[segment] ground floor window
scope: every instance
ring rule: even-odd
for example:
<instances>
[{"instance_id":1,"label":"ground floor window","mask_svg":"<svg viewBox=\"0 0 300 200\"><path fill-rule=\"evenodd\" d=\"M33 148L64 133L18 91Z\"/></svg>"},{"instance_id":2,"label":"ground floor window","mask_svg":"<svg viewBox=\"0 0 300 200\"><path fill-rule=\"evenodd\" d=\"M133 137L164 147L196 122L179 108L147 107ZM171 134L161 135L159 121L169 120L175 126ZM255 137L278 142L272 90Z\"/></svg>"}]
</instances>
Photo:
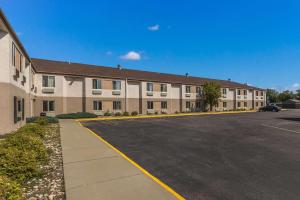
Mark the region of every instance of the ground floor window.
<instances>
[{"instance_id":1,"label":"ground floor window","mask_svg":"<svg viewBox=\"0 0 300 200\"><path fill-rule=\"evenodd\" d=\"M190 109L191 107L191 102L187 101L186 104L186 108Z\"/></svg>"},{"instance_id":2,"label":"ground floor window","mask_svg":"<svg viewBox=\"0 0 300 200\"><path fill-rule=\"evenodd\" d=\"M256 106L257 108L259 104L257 103L259 102L256 102Z\"/></svg>"},{"instance_id":3,"label":"ground floor window","mask_svg":"<svg viewBox=\"0 0 300 200\"><path fill-rule=\"evenodd\" d=\"M167 101L162 101L161 104L161 109L167 109Z\"/></svg>"},{"instance_id":4,"label":"ground floor window","mask_svg":"<svg viewBox=\"0 0 300 200\"><path fill-rule=\"evenodd\" d=\"M241 107L241 102L238 102L238 107Z\"/></svg>"},{"instance_id":5,"label":"ground floor window","mask_svg":"<svg viewBox=\"0 0 300 200\"><path fill-rule=\"evenodd\" d=\"M102 110L102 101L93 101L93 110Z\"/></svg>"},{"instance_id":6,"label":"ground floor window","mask_svg":"<svg viewBox=\"0 0 300 200\"><path fill-rule=\"evenodd\" d=\"M223 102L223 108L227 108L227 102Z\"/></svg>"},{"instance_id":7,"label":"ground floor window","mask_svg":"<svg viewBox=\"0 0 300 200\"><path fill-rule=\"evenodd\" d=\"M202 102L198 101L196 103L196 108L199 109L201 108L201 103Z\"/></svg>"},{"instance_id":8,"label":"ground floor window","mask_svg":"<svg viewBox=\"0 0 300 200\"><path fill-rule=\"evenodd\" d=\"M14 123L18 123L17 122L25 119L25 102L24 98L22 98L14 96Z\"/></svg>"},{"instance_id":9,"label":"ground floor window","mask_svg":"<svg viewBox=\"0 0 300 200\"><path fill-rule=\"evenodd\" d=\"M113 101L113 110L121 110L121 101Z\"/></svg>"},{"instance_id":10,"label":"ground floor window","mask_svg":"<svg viewBox=\"0 0 300 200\"><path fill-rule=\"evenodd\" d=\"M244 107L247 107L247 102L244 102Z\"/></svg>"},{"instance_id":11,"label":"ground floor window","mask_svg":"<svg viewBox=\"0 0 300 200\"><path fill-rule=\"evenodd\" d=\"M153 101L147 101L147 109L153 109Z\"/></svg>"},{"instance_id":12,"label":"ground floor window","mask_svg":"<svg viewBox=\"0 0 300 200\"><path fill-rule=\"evenodd\" d=\"M43 111L46 112L50 112L55 110L55 102L53 101L49 101L45 100L44 102L43 100Z\"/></svg>"},{"instance_id":13,"label":"ground floor window","mask_svg":"<svg viewBox=\"0 0 300 200\"><path fill-rule=\"evenodd\" d=\"M261 102L261 106L263 106L263 102Z\"/></svg>"}]
</instances>

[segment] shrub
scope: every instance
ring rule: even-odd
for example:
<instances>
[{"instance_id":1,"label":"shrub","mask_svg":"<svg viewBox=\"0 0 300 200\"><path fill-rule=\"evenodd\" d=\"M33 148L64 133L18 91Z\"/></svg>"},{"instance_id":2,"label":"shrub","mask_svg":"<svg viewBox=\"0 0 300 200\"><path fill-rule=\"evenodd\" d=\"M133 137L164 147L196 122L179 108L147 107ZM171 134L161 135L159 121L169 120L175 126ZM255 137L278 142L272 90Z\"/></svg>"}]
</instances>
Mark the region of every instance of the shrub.
<instances>
[{"instance_id":1,"label":"shrub","mask_svg":"<svg viewBox=\"0 0 300 200\"><path fill-rule=\"evenodd\" d=\"M93 113L83 112L77 112L77 113L61 114L56 116L57 118L62 119L72 119L87 118L96 118L97 116L97 115Z\"/></svg>"},{"instance_id":2,"label":"shrub","mask_svg":"<svg viewBox=\"0 0 300 200\"><path fill-rule=\"evenodd\" d=\"M46 137L45 136L46 131L45 128L44 129L41 125L37 124L27 124L24 126L19 129L18 128L18 132L28 133L32 133L37 135L41 137L42 138Z\"/></svg>"},{"instance_id":3,"label":"shrub","mask_svg":"<svg viewBox=\"0 0 300 200\"><path fill-rule=\"evenodd\" d=\"M167 114L167 112L163 111L162 110L161 114Z\"/></svg>"},{"instance_id":4,"label":"shrub","mask_svg":"<svg viewBox=\"0 0 300 200\"><path fill-rule=\"evenodd\" d=\"M136 111L134 111L130 113L132 114L130 115L134 116L138 115L138 112Z\"/></svg>"},{"instance_id":5,"label":"shrub","mask_svg":"<svg viewBox=\"0 0 300 200\"><path fill-rule=\"evenodd\" d=\"M158 115L158 111L155 111L155 115Z\"/></svg>"},{"instance_id":6,"label":"shrub","mask_svg":"<svg viewBox=\"0 0 300 200\"><path fill-rule=\"evenodd\" d=\"M10 147L6 148L0 147L0 174L5 174L14 180L15 180L20 183L24 183L27 180L34 177L39 175L40 171L38 165L35 155L32 154L32 151L22 150L19 149L14 147Z\"/></svg>"},{"instance_id":7,"label":"shrub","mask_svg":"<svg viewBox=\"0 0 300 200\"><path fill-rule=\"evenodd\" d=\"M39 117L36 121L36 123L42 126L44 126L48 125L48 121L46 117Z\"/></svg>"},{"instance_id":8,"label":"shrub","mask_svg":"<svg viewBox=\"0 0 300 200\"><path fill-rule=\"evenodd\" d=\"M129 116L129 113L128 112L124 112L123 115L124 116Z\"/></svg>"},{"instance_id":9,"label":"shrub","mask_svg":"<svg viewBox=\"0 0 300 200\"><path fill-rule=\"evenodd\" d=\"M179 114L179 112L177 111L175 111L175 114Z\"/></svg>"},{"instance_id":10,"label":"shrub","mask_svg":"<svg viewBox=\"0 0 300 200\"><path fill-rule=\"evenodd\" d=\"M117 116L121 116L123 114L121 112L117 112L113 115Z\"/></svg>"},{"instance_id":11,"label":"shrub","mask_svg":"<svg viewBox=\"0 0 300 200\"><path fill-rule=\"evenodd\" d=\"M55 117L50 117L46 116L48 117L44 117L42 118L46 118L48 122L48 123L52 124L53 123L58 123L58 119ZM31 118L26 118L26 123L37 123L37 120L41 117L29 117Z\"/></svg>"},{"instance_id":12,"label":"shrub","mask_svg":"<svg viewBox=\"0 0 300 200\"><path fill-rule=\"evenodd\" d=\"M104 116L111 116L112 114L108 111L107 110L104 114Z\"/></svg>"},{"instance_id":13,"label":"shrub","mask_svg":"<svg viewBox=\"0 0 300 200\"><path fill-rule=\"evenodd\" d=\"M32 155L39 161L46 161L47 157L47 150L40 137L39 137L33 134L35 133L22 132L18 132L8 136L2 144L2 148L7 148L12 147L17 149L21 151L26 151L31 152Z\"/></svg>"},{"instance_id":14,"label":"shrub","mask_svg":"<svg viewBox=\"0 0 300 200\"><path fill-rule=\"evenodd\" d=\"M5 176L0 176L0 199L3 200L20 200L22 199L22 195L21 191L20 186L17 182L11 180Z\"/></svg>"}]
</instances>

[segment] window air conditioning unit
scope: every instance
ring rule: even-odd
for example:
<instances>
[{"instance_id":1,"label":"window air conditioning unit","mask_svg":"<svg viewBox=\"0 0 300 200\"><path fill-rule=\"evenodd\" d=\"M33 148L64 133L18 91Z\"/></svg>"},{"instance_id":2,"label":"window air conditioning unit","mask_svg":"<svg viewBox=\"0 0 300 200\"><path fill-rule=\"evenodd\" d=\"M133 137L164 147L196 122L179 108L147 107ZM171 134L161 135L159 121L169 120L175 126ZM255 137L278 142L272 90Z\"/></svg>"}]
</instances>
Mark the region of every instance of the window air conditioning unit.
<instances>
[{"instance_id":1,"label":"window air conditioning unit","mask_svg":"<svg viewBox=\"0 0 300 200\"><path fill-rule=\"evenodd\" d=\"M113 90L112 93L114 95L120 95L121 94L120 90Z\"/></svg>"},{"instance_id":2,"label":"window air conditioning unit","mask_svg":"<svg viewBox=\"0 0 300 200\"><path fill-rule=\"evenodd\" d=\"M93 89L92 92L92 94L97 95L101 95L102 94L102 90L100 89Z\"/></svg>"}]
</instances>

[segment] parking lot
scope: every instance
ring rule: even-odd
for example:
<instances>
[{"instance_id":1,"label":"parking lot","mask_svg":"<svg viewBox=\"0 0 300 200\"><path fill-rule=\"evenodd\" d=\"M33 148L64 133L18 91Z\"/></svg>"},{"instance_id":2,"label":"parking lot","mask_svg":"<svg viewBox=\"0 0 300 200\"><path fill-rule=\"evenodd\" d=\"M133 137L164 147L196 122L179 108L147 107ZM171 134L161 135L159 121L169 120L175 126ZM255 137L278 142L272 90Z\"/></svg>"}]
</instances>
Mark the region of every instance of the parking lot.
<instances>
[{"instance_id":1,"label":"parking lot","mask_svg":"<svg viewBox=\"0 0 300 200\"><path fill-rule=\"evenodd\" d=\"M291 200L300 198L300 111L284 111L277 113L249 113L182 117L102 121L94 121L82 123L95 132L144 168L183 196L188 199L226 199L230 200L255 199Z\"/></svg>"}]
</instances>

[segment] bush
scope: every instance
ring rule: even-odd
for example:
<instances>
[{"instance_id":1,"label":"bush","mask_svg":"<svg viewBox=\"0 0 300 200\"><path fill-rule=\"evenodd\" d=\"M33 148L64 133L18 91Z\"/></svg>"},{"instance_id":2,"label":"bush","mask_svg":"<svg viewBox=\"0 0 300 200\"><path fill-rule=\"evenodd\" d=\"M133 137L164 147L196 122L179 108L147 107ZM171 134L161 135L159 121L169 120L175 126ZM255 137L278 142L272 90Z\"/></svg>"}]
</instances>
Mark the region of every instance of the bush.
<instances>
[{"instance_id":1,"label":"bush","mask_svg":"<svg viewBox=\"0 0 300 200\"><path fill-rule=\"evenodd\" d=\"M123 115L124 116L129 116L129 113L128 112L124 112Z\"/></svg>"},{"instance_id":2,"label":"bush","mask_svg":"<svg viewBox=\"0 0 300 200\"><path fill-rule=\"evenodd\" d=\"M26 125L20 128L20 130L19 128L17 132L30 133L36 134L37 135L41 137L42 138L44 138L46 133L45 127L44 129L41 125L37 124L26 124Z\"/></svg>"},{"instance_id":3,"label":"bush","mask_svg":"<svg viewBox=\"0 0 300 200\"><path fill-rule=\"evenodd\" d=\"M15 180L20 183L24 183L25 181L29 179L37 176L40 175L40 171L36 157L32 152L33 151L21 150L19 149L14 147L10 147L4 148L4 146L0 147L0 174L4 174Z\"/></svg>"},{"instance_id":4,"label":"bush","mask_svg":"<svg viewBox=\"0 0 300 200\"><path fill-rule=\"evenodd\" d=\"M48 121L46 117L39 117L36 121L36 123L42 126L44 126L48 125Z\"/></svg>"},{"instance_id":5,"label":"bush","mask_svg":"<svg viewBox=\"0 0 300 200\"><path fill-rule=\"evenodd\" d=\"M179 112L177 111L175 111L175 114L179 114Z\"/></svg>"},{"instance_id":6,"label":"bush","mask_svg":"<svg viewBox=\"0 0 300 200\"><path fill-rule=\"evenodd\" d=\"M155 111L155 115L158 115L159 114L158 111Z\"/></svg>"},{"instance_id":7,"label":"bush","mask_svg":"<svg viewBox=\"0 0 300 200\"><path fill-rule=\"evenodd\" d=\"M113 114L111 113L108 111L107 110L104 114L104 116L111 116Z\"/></svg>"},{"instance_id":8,"label":"bush","mask_svg":"<svg viewBox=\"0 0 300 200\"><path fill-rule=\"evenodd\" d=\"M0 176L0 199L3 200L20 200L22 199L22 195L21 191L20 186L17 182L11 180L5 176Z\"/></svg>"},{"instance_id":9,"label":"bush","mask_svg":"<svg viewBox=\"0 0 300 200\"><path fill-rule=\"evenodd\" d=\"M122 113L121 112L117 112L113 115L118 116L122 116Z\"/></svg>"},{"instance_id":10,"label":"bush","mask_svg":"<svg viewBox=\"0 0 300 200\"><path fill-rule=\"evenodd\" d=\"M162 110L161 114L167 114L167 112L163 111Z\"/></svg>"},{"instance_id":11,"label":"bush","mask_svg":"<svg viewBox=\"0 0 300 200\"><path fill-rule=\"evenodd\" d=\"M26 123L37 123L37 120L41 117L29 117L31 118L26 118ZM54 117L44 117L42 118L46 118L48 122L48 123L52 124L53 123L58 123L58 119Z\"/></svg>"},{"instance_id":12,"label":"bush","mask_svg":"<svg viewBox=\"0 0 300 200\"><path fill-rule=\"evenodd\" d=\"M12 147L22 151L28 151L39 161L45 161L47 158L47 150L42 140L37 136L33 134L35 133L22 132L18 132L8 136L2 144L2 147L7 148Z\"/></svg>"},{"instance_id":13,"label":"bush","mask_svg":"<svg viewBox=\"0 0 300 200\"><path fill-rule=\"evenodd\" d=\"M61 114L56 116L57 118L62 119L72 119L87 118L94 118L98 117L97 115L93 113L83 112L77 112L77 113Z\"/></svg>"},{"instance_id":14,"label":"bush","mask_svg":"<svg viewBox=\"0 0 300 200\"><path fill-rule=\"evenodd\" d=\"M130 115L134 116L138 115L138 112L136 111L134 111L130 113L132 114Z\"/></svg>"}]
</instances>

